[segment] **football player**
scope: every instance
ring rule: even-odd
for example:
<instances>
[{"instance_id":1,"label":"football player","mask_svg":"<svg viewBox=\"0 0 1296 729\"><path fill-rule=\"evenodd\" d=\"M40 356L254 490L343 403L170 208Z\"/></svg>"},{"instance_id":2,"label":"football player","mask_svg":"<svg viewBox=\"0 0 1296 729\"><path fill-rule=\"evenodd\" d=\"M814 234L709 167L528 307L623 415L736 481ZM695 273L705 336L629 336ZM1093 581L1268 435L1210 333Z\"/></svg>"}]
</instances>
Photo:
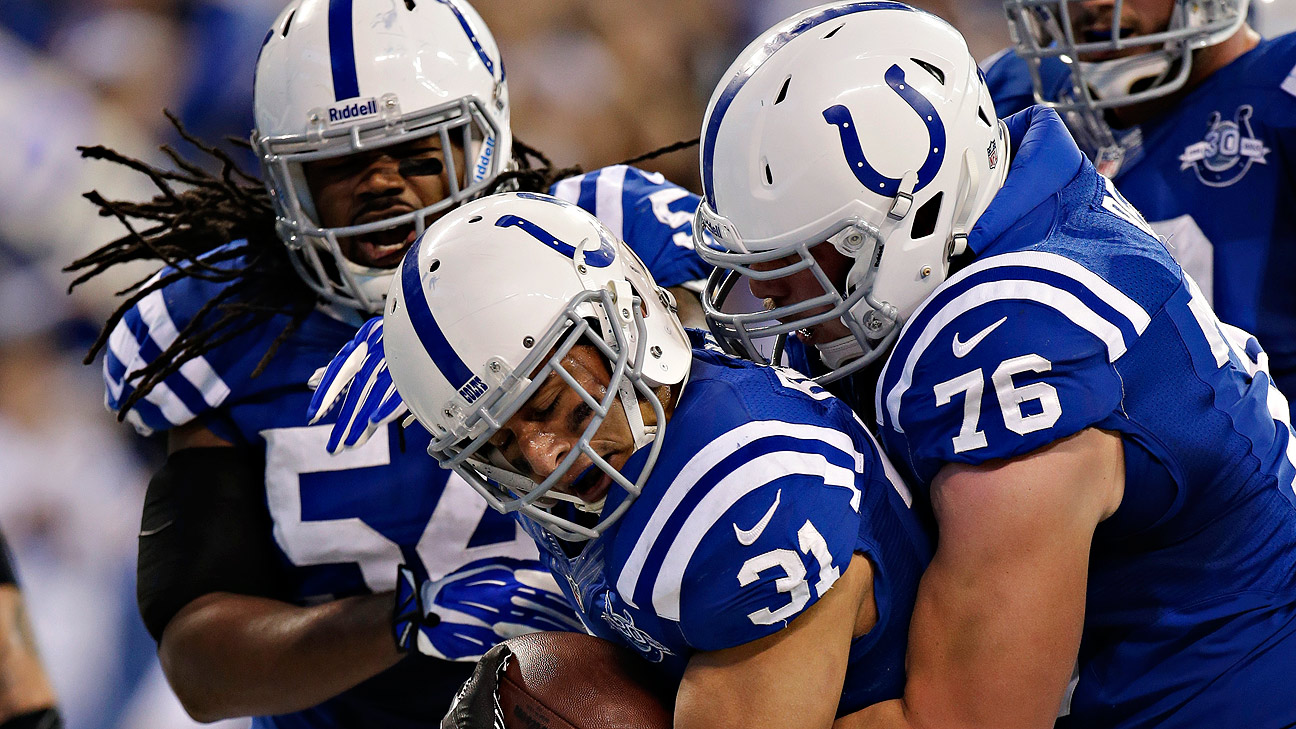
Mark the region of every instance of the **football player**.
<instances>
[{"instance_id":1,"label":"football player","mask_svg":"<svg viewBox=\"0 0 1296 729\"><path fill-rule=\"evenodd\" d=\"M1200 292L1134 209L1080 152L1055 111L1038 106L1001 121L961 35L940 19L896 2L840 2L793 17L756 41L731 67L710 102L701 145L704 194L695 229L715 239L703 256L733 271L713 278L704 302L719 331L740 344L762 334L793 331L824 379L884 361L874 398L855 402L856 412L877 422L883 446L938 521L938 548L921 582L911 625L905 696L845 718L841 726L1048 727L1116 727L1291 726L1296 716L1288 681L1296 667L1296 440L1256 340L1217 319ZM768 310L725 314L717 300L727 277L743 273Z\"/></svg>"},{"instance_id":2,"label":"football player","mask_svg":"<svg viewBox=\"0 0 1296 729\"><path fill-rule=\"evenodd\" d=\"M1296 202L1296 33L1264 40L1245 23L1250 0L1004 0L1016 46L986 62L986 78L1001 118L1037 102L1056 108L1084 150L1161 235L1223 321L1254 333L1271 357L1273 380L1289 398L1296 393L1296 295L1287 272L1296 267L1296 220L1289 214Z\"/></svg>"},{"instance_id":3,"label":"football player","mask_svg":"<svg viewBox=\"0 0 1296 729\"><path fill-rule=\"evenodd\" d=\"M590 214L553 197L507 192L469 203L438 221L408 252L387 298L380 341L392 379L413 414L433 434L428 452L459 474L495 508L518 518L590 633L628 646L680 682L675 727L771 726L828 727L836 716L900 694L904 679L904 645L916 583L930 553L930 538L911 509L910 495L850 407L794 372L739 360L707 347L701 331L686 335L669 302L635 254ZM493 727L495 670L481 670L468 685L444 727ZM482 664L500 666L508 648L500 645ZM423 611L410 593L412 621Z\"/></svg>"},{"instance_id":4,"label":"football player","mask_svg":"<svg viewBox=\"0 0 1296 729\"><path fill-rule=\"evenodd\" d=\"M310 425L307 379L382 306L382 296L404 251L430 221L497 184L548 190L552 175L515 160L504 66L490 32L473 9L462 1L300 0L287 6L268 31L257 66L253 144L262 161L267 188L227 167L222 177L204 177L189 165L174 173L147 169L165 190L156 201L139 205L101 202L113 214L157 223L81 261L89 276L122 259L163 260L168 266L137 289L105 329L107 405L144 432L166 432L171 455L150 486L140 536L139 595L142 614L155 639L169 680L189 712L201 720L254 714L256 727L414 727L438 720L478 655L503 638L524 630L580 628L527 538L511 520L488 509L467 484L422 455L428 435L383 424L361 448L334 458L326 451L331 424ZM637 247L666 284L677 285L701 278L704 267L688 247L695 197L653 175L619 165L559 182L551 189L602 216ZM397 579L434 593L433 616L418 630L392 633Z\"/></svg>"}]
</instances>

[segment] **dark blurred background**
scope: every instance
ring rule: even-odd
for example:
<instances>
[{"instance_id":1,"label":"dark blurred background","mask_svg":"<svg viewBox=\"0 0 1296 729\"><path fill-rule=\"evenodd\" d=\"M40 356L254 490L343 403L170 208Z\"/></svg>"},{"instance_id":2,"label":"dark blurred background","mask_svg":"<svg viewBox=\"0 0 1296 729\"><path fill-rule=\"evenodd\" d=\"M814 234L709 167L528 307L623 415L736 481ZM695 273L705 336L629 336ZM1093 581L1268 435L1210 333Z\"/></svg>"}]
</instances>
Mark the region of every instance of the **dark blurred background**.
<instances>
[{"instance_id":1,"label":"dark blurred background","mask_svg":"<svg viewBox=\"0 0 1296 729\"><path fill-rule=\"evenodd\" d=\"M99 218L81 194L94 188L111 197L142 199L154 194L148 180L119 166L80 160L76 144L104 144L137 158L161 164L160 144L184 146L161 112L173 110L193 134L207 141L246 136L251 127L251 75L260 40L283 3L271 0L0 0L0 239L0 523L15 551L43 656L59 689L69 729L171 729L193 726L168 691L134 605L135 540L144 485L159 456L158 445L138 438L105 412L98 366L82 366L80 358L114 304L112 293L149 269L126 271L67 296L61 266L120 234L118 222ZM498 40L509 71L514 134L558 163L594 169L697 134L705 105L717 78L746 43L775 21L818 3L790 0L474 0ZM976 58L984 58L1008 44L998 0L921 0L915 3L950 20L965 33ZM1296 28L1296 0L1255 0L1252 10L1261 29L1271 35ZM686 187L697 189L697 152L692 148L644 164ZM253 170L254 159L227 145ZM245 727L243 720L216 726Z\"/></svg>"}]
</instances>

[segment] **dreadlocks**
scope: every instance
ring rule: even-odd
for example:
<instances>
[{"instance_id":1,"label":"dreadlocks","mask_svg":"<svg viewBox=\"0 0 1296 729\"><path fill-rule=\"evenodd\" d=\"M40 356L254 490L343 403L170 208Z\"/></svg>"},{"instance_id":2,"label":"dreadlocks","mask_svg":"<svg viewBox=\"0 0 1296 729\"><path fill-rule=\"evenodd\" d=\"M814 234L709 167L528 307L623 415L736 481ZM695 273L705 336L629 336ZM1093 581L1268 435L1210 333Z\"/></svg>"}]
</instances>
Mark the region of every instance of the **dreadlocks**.
<instances>
[{"instance_id":1,"label":"dreadlocks","mask_svg":"<svg viewBox=\"0 0 1296 729\"><path fill-rule=\"evenodd\" d=\"M186 363L283 314L289 318L258 363L251 376L256 377L266 368L281 344L289 338L313 310L318 299L295 272L287 250L276 234L274 209L264 184L255 176L245 171L226 153L191 136L174 115L165 113L182 138L220 169L213 175L166 145L161 148L178 170L158 168L102 146L77 147L84 158L106 160L146 174L160 193L147 202L108 200L95 190L83 195L99 208L100 216L116 218L128 232L64 268L78 274L68 291L116 265L139 260L160 262L164 268L116 293L125 298L107 320L84 360L88 364L98 355L121 319L146 296L187 277L229 285L203 306L160 355L127 377L134 389L117 410L121 421L132 407ZM515 169L501 173L487 192L511 189L543 193L557 180L582 173L579 167L556 168L543 153L515 139ZM630 164L696 144L696 140L667 146L624 162ZM246 141L231 138L229 142L248 148ZM136 221L147 224L141 231Z\"/></svg>"},{"instance_id":2,"label":"dreadlocks","mask_svg":"<svg viewBox=\"0 0 1296 729\"><path fill-rule=\"evenodd\" d=\"M75 261L64 269L79 274L69 287L69 291L117 264L141 260L159 261L166 267L118 292L125 299L109 317L85 358L86 364L94 360L123 316L146 296L186 277L227 284L216 297L205 303L160 356L129 376L135 388L120 406L117 419L122 420L131 407L181 366L280 314L289 314L289 321L259 362L255 374L260 374L278 347L313 310L313 295L294 273L285 248L276 240L274 211L267 191L257 178L241 169L228 154L189 135L174 115L166 114L183 138L220 167L214 176L165 145L161 150L176 164L177 171L160 169L102 146L77 147L84 158L108 160L147 175L160 193L144 203L106 199L96 190L83 195L98 207L100 216L117 218L128 233ZM144 221L149 225L141 231L134 221Z\"/></svg>"}]
</instances>

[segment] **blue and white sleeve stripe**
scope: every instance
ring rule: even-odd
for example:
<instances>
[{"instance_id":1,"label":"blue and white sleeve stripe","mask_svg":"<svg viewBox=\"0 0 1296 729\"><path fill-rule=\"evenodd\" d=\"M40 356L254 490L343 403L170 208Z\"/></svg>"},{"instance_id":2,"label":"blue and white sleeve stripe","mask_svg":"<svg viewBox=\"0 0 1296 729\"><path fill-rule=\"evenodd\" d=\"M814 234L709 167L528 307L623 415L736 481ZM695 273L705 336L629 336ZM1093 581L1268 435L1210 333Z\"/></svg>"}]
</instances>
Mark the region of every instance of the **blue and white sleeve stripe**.
<instances>
[{"instance_id":1,"label":"blue and white sleeve stripe","mask_svg":"<svg viewBox=\"0 0 1296 729\"><path fill-rule=\"evenodd\" d=\"M553 186L552 192L554 196L577 205L599 219L620 240L625 240L624 192L626 175L629 168L622 164L597 170L577 177L564 179Z\"/></svg>"},{"instance_id":2,"label":"blue and white sleeve stripe","mask_svg":"<svg viewBox=\"0 0 1296 729\"><path fill-rule=\"evenodd\" d=\"M114 412L135 389L128 383L129 376L160 356L178 337L179 331L167 308L162 291L155 291L147 296L120 321L110 335L103 368L106 387L106 405ZM230 393L229 387L205 358L196 357L182 365L179 371L155 386L143 400L133 407L139 411L127 417L139 428L142 424L147 430L159 430L183 424L193 419L195 414L219 406Z\"/></svg>"},{"instance_id":3,"label":"blue and white sleeve stripe","mask_svg":"<svg viewBox=\"0 0 1296 729\"><path fill-rule=\"evenodd\" d=\"M759 456L743 463L719 481L692 510L670 543L652 587L652 603L656 613L668 619L681 620L680 600L684 574L689 563L703 539L726 512L746 495L777 479L792 475L822 477L826 485L844 488L852 492L851 507L858 511L861 494L855 483L855 471L832 463L822 454L790 451L777 451Z\"/></svg>"},{"instance_id":4,"label":"blue and white sleeve stripe","mask_svg":"<svg viewBox=\"0 0 1296 729\"><path fill-rule=\"evenodd\" d=\"M745 495L778 478L798 474L822 478L827 485L843 488L852 508L858 512L862 495L855 483L855 474L863 472L865 460L847 433L825 427L774 420L748 422L708 443L679 470L652 512L617 577L617 590L632 606L647 592L656 612L667 619L680 620L680 588L685 568L704 536L727 511ZM695 503L684 508L686 500L700 492L704 495ZM695 489L695 485L708 480L714 483L708 489ZM741 449L743 458L732 458ZM673 517L687 513L683 521Z\"/></svg>"},{"instance_id":5,"label":"blue and white sleeve stripe","mask_svg":"<svg viewBox=\"0 0 1296 729\"><path fill-rule=\"evenodd\" d=\"M923 354L945 327L962 315L988 303L1007 300L1026 300L1052 308L1103 342L1111 363L1119 359L1150 323L1150 316L1136 301L1075 261L1057 254L1033 251L1024 251L992 256L977 262L950 279L918 309L903 328L898 345L884 368L876 404L879 421L886 417L897 432L904 432L898 420L901 401L912 383L915 367Z\"/></svg>"}]
</instances>

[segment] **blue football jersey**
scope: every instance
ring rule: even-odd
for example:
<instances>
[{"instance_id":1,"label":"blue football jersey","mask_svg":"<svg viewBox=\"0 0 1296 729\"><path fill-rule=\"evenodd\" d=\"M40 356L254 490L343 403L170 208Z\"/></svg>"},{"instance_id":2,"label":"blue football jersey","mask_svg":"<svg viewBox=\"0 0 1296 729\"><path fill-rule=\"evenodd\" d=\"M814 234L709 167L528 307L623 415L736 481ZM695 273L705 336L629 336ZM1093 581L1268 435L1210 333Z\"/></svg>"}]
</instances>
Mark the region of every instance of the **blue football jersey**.
<instances>
[{"instance_id":1,"label":"blue football jersey","mask_svg":"<svg viewBox=\"0 0 1296 729\"><path fill-rule=\"evenodd\" d=\"M1291 283L1296 260L1296 146L1296 33L1260 42L1257 47L1211 75L1164 114L1121 135L1134 141L1114 181L1122 193L1152 224L1224 322L1254 333L1270 357L1273 379L1290 400L1296 397L1296 288ZM1033 104L1025 63L1009 52L988 62L986 77L1001 117ZM1044 69L1046 89L1057 90L1070 82L1063 65L1055 61Z\"/></svg>"},{"instance_id":2,"label":"blue football jersey","mask_svg":"<svg viewBox=\"0 0 1296 729\"><path fill-rule=\"evenodd\" d=\"M312 393L306 383L355 333L355 328L318 309L282 344L264 372L255 378L250 375L289 319L279 316L191 360L148 393L125 417L142 433L159 432L197 421L227 441L265 449L265 503L274 523L273 533L295 602L302 605L395 588L397 564L408 563L420 578L443 576L470 562L497 557L536 560L537 548L509 517L496 512L460 478L440 468L424 453L430 437L420 428L401 429L394 424L375 433L364 445L332 456L325 449L333 419L309 426L305 415ZM473 666L413 655L387 671L312 709L285 716L257 718L258 727L421 727L440 721L453 693L468 676ZM703 276L704 263L674 237L691 233L687 225L670 227L697 198L658 178L620 166L577 177L580 189L591 186L595 193L577 200L629 238L628 242L663 279L678 284ZM130 375L156 359L224 285L187 276L149 295L131 309L111 334L103 364L107 407L114 412L134 390ZM616 186L598 182L605 174Z\"/></svg>"},{"instance_id":3,"label":"blue football jersey","mask_svg":"<svg viewBox=\"0 0 1296 729\"><path fill-rule=\"evenodd\" d=\"M695 331L692 371L664 433L658 460L641 493L619 520L572 558L553 535L523 516L518 519L542 547L542 554L592 634L627 645L671 675L680 676L694 652L726 649L775 633L819 600L845 569L854 553L864 554L873 565L878 624L853 642L839 714L902 695L908 625L919 577L931 556L930 538L911 509L911 495L848 405L791 371L757 365L706 348ZM621 470L631 481L637 477L647 450L640 450ZM626 492L614 489L604 511L616 509Z\"/></svg>"},{"instance_id":4,"label":"blue football jersey","mask_svg":"<svg viewBox=\"0 0 1296 729\"><path fill-rule=\"evenodd\" d=\"M1010 47L1002 50L983 60L979 64L992 98L997 116L1003 119L1036 104L1032 79L1026 63ZM1062 85L1069 83L1069 72L1066 65L1055 57L1041 59L1041 82L1046 98L1052 98L1067 88Z\"/></svg>"},{"instance_id":5,"label":"blue football jersey","mask_svg":"<svg viewBox=\"0 0 1296 729\"><path fill-rule=\"evenodd\" d=\"M1291 676L1296 675L1296 440L1287 419L1287 403L1269 379L1264 351L1243 331L1220 323L1197 288L1138 214L1077 150L1055 112L1036 106L1007 120L1016 153L1004 187L968 236L975 260L939 287L907 321L880 379L876 404L884 447L922 493L947 463L978 464L1025 454L1089 427L1115 432L1123 438L1126 475L1123 502L1094 532L1078 678L1060 727L1289 727L1296 721Z\"/></svg>"},{"instance_id":6,"label":"blue football jersey","mask_svg":"<svg viewBox=\"0 0 1296 729\"><path fill-rule=\"evenodd\" d=\"M657 284L664 287L685 286L699 291L712 268L693 252L692 221L701 198L687 190L667 181L660 173L648 172L623 165L616 165L562 180L551 187L550 194L579 206L598 217L619 239L629 243L648 268Z\"/></svg>"}]
</instances>

